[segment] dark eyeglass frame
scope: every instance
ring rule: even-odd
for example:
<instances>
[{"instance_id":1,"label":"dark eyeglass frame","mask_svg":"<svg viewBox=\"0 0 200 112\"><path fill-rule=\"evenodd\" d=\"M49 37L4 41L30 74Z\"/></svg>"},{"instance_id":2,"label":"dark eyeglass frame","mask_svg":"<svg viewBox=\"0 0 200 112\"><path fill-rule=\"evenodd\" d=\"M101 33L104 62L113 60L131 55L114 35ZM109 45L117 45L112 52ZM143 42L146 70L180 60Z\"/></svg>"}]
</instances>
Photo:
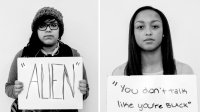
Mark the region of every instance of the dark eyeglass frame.
<instances>
[{"instance_id":1,"label":"dark eyeglass frame","mask_svg":"<svg viewBox=\"0 0 200 112\"><path fill-rule=\"evenodd\" d=\"M52 30L57 30L59 28L58 23L52 23L48 24L40 25L38 28L38 30L42 31L46 31L47 27L48 27ZM55 25L56 25L56 26L55 27Z\"/></svg>"}]
</instances>

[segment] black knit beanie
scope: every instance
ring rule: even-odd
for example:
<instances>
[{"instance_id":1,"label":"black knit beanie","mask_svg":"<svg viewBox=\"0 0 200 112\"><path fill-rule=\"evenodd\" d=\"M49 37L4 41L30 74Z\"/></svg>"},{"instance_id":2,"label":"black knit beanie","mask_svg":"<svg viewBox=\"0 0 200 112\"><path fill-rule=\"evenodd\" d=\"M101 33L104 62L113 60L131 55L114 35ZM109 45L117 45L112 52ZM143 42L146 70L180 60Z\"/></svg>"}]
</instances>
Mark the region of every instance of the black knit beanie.
<instances>
[{"instance_id":1,"label":"black knit beanie","mask_svg":"<svg viewBox=\"0 0 200 112\"><path fill-rule=\"evenodd\" d=\"M40 20L45 17L49 17L54 18L57 20L59 27L59 31L60 29L59 33L59 37L60 39L63 34L64 30L64 28L63 17L60 11L57 10L52 7L44 7L40 9L39 9L34 18L32 24L32 31L36 30L38 28L39 22L38 24L39 20Z\"/></svg>"}]
</instances>

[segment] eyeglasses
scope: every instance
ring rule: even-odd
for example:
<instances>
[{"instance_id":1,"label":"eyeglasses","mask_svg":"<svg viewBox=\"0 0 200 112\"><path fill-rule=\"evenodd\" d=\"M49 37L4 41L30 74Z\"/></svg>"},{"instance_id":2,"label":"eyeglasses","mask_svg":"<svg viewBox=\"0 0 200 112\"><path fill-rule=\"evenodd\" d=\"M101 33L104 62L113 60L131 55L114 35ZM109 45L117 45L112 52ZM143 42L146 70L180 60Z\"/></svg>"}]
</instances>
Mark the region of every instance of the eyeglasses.
<instances>
[{"instance_id":1,"label":"eyeglasses","mask_svg":"<svg viewBox=\"0 0 200 112\"><path fill-rule=\"evenodd\" d=\"M47 27L48 27L52 30L57 30L58 28L58 24L56 23L51 23L49 24L44 24L40 25L38 29L41 31L46 31Z\"/></svg>"}]
</instances>

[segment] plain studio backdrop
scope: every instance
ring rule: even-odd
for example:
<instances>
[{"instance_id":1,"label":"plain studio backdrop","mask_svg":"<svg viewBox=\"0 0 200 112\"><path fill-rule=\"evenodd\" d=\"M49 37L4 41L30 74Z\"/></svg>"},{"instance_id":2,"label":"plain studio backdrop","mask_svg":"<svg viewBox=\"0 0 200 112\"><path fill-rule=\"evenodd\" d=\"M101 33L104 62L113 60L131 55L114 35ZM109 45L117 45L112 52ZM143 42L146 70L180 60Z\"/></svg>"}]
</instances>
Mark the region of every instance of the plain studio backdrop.
<instances>
[{"instance_id":1,"label":"plain studio backdrop","mask_svg":"<svg viewBox=\"0 0 200 112\"><path fill-rule=\"evenodd\" d=\"M198 78L198 94L199 96L198 101L200 101L200 71L200 38L199 31L200 33L200 12L199 14L200 6L199 8L200 3L199 0L101 0L100 11L100 44L100 77L101 81L100 82L100 98L101 112L106 112L106 86L107 76L111 75L113 70L118 66L127 61L128 51L128 39L129 23L131 18L134 13L139 7L149 5L159 9L163 12L168 20L171 32L174 53L175 59L180 61L186 63L192 67L194 71ZM185 84L190 83L189 81ZM200 107L200 102L199 103L199 109Z\"/></svg>"},{"instance_id":2,"label":"plain studio backdrop","mask_svg":"<svg viewBox=\"0 0 200 112\"><path fill-rule=\"evenodd\" d=\"M96 0L16 0L18 1L12 0L5 0L0 2L0 12L1 16L0 21L0 29L1 35L0 39L1 45L0 43L1 52L0 63L1 61L0 68L0 98L1 112L9 112L11 104L14 101L5 94L5 84L8 78L9 70L12 62L17 52L23 48L27 44L29 39L31 35L31 24L36 13L39 9L45 6L50 6L55 8L59 10L63 14L64 18L64 29L65 27L64 33L62 37L63 42L78 50L82 57L84 62L90 87L90 93L88 98L84 102L84 109L80 110L80 112L98 112L98 1Z\"/></svg>"}]
</instances>

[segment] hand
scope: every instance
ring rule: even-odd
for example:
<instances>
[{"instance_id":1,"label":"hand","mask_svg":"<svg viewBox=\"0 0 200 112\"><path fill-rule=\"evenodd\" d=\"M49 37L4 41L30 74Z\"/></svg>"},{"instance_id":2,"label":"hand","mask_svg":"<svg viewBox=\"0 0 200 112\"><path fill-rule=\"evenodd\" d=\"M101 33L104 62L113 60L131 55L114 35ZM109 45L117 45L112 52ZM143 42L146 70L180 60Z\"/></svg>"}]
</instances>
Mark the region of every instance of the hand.
<instances>
[{"instance_id":1,"label":"hand","mask_svg":"<svg viewBox=\"0 0 200 112\"><path fill-rule=\"evenodd\" d=\"M80 80L79 83L79 89L82 94L86 94L89 90L88 84L86 80Z\"/></svg>"},{"instance_id":2,"label":"hand","mask_svg":"<svg viewBox=\"0 0 200 112\"><path fill-rule=\"evenodd\" d=\"M15 81L14 90L13 91L15 96L18 97L18 96L21 92L23 89L23 83L17 80Z\"/></svg>"}]
</instances>

